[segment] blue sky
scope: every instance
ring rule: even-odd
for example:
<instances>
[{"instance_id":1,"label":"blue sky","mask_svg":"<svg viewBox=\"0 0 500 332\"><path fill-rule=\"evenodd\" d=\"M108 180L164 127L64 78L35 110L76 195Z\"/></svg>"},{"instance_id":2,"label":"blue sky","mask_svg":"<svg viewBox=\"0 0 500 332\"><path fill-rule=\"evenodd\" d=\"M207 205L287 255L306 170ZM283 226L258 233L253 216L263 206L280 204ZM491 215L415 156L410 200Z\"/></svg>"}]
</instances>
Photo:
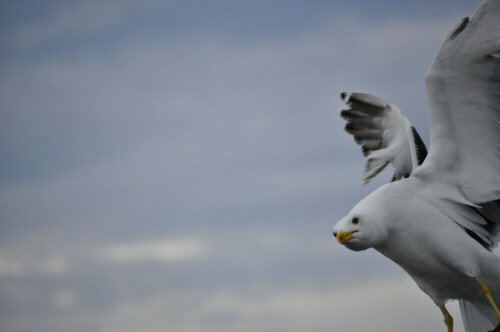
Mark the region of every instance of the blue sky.
<instances>
[{"instance_id":1,"label":"blue sky","mask_svg":"<svg viewBox=\"0 0 500 332\"><path fill-rule=\"evenodd\" d=\"M331 235L332 226L359 200L391 177L389 170L367 187L360 187L358 179L364 164L358 148L343 130L339 94L343 91L370 92L397 104L418 129L427 144L429 137L423 75L445 36L463 16L471 15L478 1L365 1L81 1L1 1L0 8L0 329L4 331L336 331L436 330L443 327L441 314L400 268L375 252L352 253L339 246Z\"/></svg>"}]
</instances>

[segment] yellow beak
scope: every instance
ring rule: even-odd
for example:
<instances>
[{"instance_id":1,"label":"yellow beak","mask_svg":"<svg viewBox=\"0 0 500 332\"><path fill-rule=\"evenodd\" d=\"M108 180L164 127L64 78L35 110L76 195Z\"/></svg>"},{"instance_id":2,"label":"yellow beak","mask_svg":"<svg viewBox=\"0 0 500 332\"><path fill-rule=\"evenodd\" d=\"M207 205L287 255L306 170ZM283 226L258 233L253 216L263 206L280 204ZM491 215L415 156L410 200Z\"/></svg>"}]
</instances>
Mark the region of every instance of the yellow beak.
<instances>
[{"instance_id":1,"label":"yellow beak","mask_svg":"<svg viewBox=\"0 0 500 332\"><path fill-rule=\"evenodd\" d=\"M355 230L356 231L346 232L340 231L337 235L337 237L336 237L339 243L343 245L344 244L351 239L352 239L352 234L353 234L359 231Z\"/></svg>"}]
</instances>

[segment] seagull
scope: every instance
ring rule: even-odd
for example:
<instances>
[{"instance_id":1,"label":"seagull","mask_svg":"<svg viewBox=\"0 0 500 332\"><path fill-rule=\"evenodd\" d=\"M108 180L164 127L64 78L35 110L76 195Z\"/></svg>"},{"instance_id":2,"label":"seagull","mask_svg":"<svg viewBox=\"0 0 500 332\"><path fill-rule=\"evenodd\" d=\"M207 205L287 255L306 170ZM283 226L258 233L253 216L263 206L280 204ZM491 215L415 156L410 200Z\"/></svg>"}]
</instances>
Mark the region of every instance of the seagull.
<instances>
[{"instance_id":1,"label":"seagull","mask_svg":"<svg viewBox=\"0 0 500 332\"><path fill-rule=\"evenodd\" d=\"M367 164L361 178L362 183L367 183L390 163L394 169L392 181L380 187L361 201L333 227L333 234L340 244L351 250L358 251L373 248L402 267L441 311L448 332L453 332L453 318L444 305L450 300L458 300L466 332L500 332L500 258L492 251L500 239L500 0L485 0L470 18L463 18L447 37L424 77L428 102L430 125L430 146L428 152L415 128L396 106L372 95L357 93L342 93L341 98L350 108L340 113L347 122L345 129L361 147Z\"/></svg>"}]
</instances>

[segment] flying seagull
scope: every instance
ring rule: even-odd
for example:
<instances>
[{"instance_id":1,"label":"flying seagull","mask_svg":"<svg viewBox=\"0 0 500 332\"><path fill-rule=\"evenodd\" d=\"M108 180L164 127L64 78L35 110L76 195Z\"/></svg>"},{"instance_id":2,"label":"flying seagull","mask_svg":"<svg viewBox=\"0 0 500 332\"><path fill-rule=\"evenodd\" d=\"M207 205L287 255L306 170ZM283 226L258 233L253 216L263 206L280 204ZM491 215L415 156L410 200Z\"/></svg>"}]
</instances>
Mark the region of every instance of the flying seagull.
<instances>
[{"instance_id":1,"label":"flying seagull","mask_svg":"<svg viewBox=\"0 0 500 332\"><path fill-rule=\"evenodd\" d=\"M500 0L484 0L471 18L463 18L447 37L425 76L430 122L430 147L428 153L416 130L396 106L371 95L356 93L344 93L340 95L349 108L340 114L347 121L346 130L362 148L367 161L361 180L365 184L390 163L395 169L393 180L367 196L334 226L333 233L341 245L355 251L373 248L402 267L441 310L448 332L453 332L453 319L445 307L447 300L458 299L466 332L500 331L500 257L491 252L500 240Z\"/></svg>"}]
</instances>

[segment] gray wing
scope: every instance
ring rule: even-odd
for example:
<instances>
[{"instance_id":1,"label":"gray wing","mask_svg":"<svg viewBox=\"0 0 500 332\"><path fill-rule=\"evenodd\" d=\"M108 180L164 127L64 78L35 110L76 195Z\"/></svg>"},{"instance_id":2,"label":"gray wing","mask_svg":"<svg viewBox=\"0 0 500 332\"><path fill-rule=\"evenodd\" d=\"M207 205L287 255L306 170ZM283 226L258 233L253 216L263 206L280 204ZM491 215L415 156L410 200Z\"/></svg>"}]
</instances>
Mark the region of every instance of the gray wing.
<instances>
[{"instance_id":1,"label":"gray wing","mask_svg":"<svg viewBox=\"0 0 500 332\"><path fill-rule=\"evenodd\" d=\"M363 184L367 183L384 169L390 162L395 170L393 181L408 177L413 171L418 166L424 161L427 151L425 146L417 132L408 120L396 106L372 95L360 93L342 93L341 98L350 108L341 112L341 116L347 121L345 130L354 137L355 142L360 145L366 160L365 169L360 179Z\"/></svg>"},{"instance_id":2,"label":"gray wing","mask_svg":"<svg viewBox=\"0 0 500 332\"><path fill-rule=\"evenodd\" d=\"M424 163L413 175L422 179L428 184L428 195L454 202L454 208L446 211L454 221L466 228L470 234L480 239L486 247L494 246L499 239L500 231L500 0L485 0L470 19L464 18L446 39L442 47L427 72L425 79L429 107L430 129L431 134L429 154Z\"/></svg>"}]
</instances>

